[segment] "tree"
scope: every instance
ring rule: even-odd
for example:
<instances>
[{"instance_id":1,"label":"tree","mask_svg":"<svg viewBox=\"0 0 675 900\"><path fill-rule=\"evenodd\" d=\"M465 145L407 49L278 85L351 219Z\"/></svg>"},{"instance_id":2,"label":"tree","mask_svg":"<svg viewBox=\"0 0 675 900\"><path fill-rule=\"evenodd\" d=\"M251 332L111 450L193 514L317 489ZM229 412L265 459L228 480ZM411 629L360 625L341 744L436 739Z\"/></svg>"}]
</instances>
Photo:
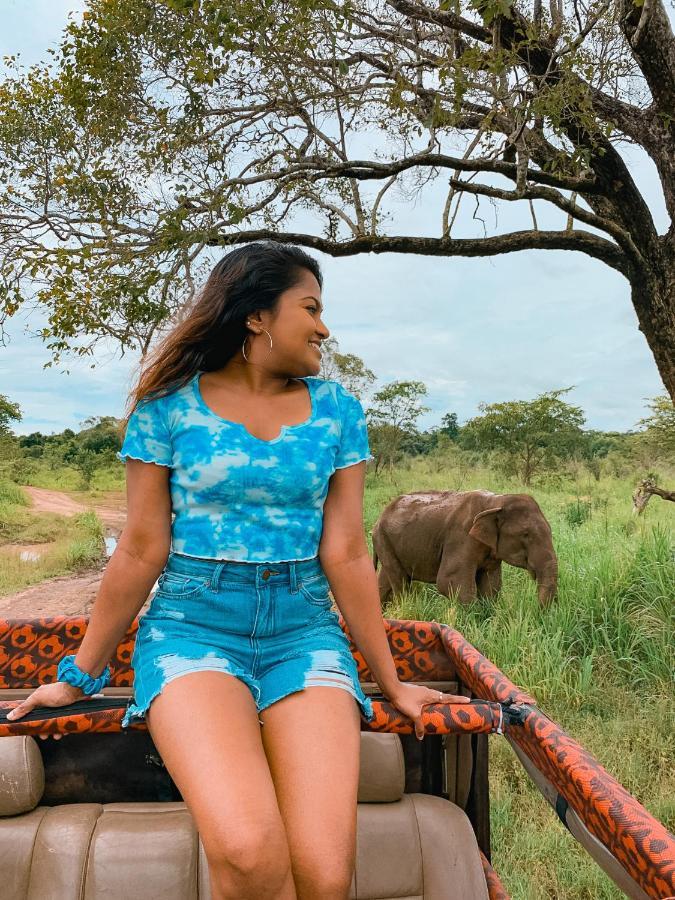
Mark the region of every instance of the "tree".
<instances>
[{"instance_id":1,"label":"tree","mask_svg":"<svg viewBox=\"0 0 675 900\"><path fill-rule=\"evenodd\" d=\"M322 361L320 373L320 377L327 379L339 381L347 390L362 401L364 394L371 386L375 380L376 376L359 357L353 354L343 354L339 352L337 339L331 337L322 343Z\"/></svg>"},{"instance_id":2,"label":"tree","mask_svg":"<svg viewBox=\"0 0 675 900\"><path fill-rule=\"evenodd\" d=\"M94 473L99 466L101 461L93 450L82 447L77 447L74 453L70 454L68 460L68 464L80 474L83 489L89 490Z\"/></svg>"},{"instance_id":3,"label":"tree","mask_svg":"<svg viewBox=\"0 0 675 900\"><path fill-rule=\"evenodd\" d=\"M507 0L314 0L270 2L206 0L90 0L81 22L70 22L51 67L40 64L7 80L0 88L0 293L5 316L13 315L30 296L50 314L42 335L56 359L67 350L87 355L102 335L145 352L156 328L191 298L207 247L226 247L268 236L340 257L367 252L482 257L528 249L565 249L585 253L622 273L630 283L634 309L669 396L675 401L675 116L675 42L663 0L554 0L548 5ZM428 182L439 179L448 188L435 235L388 234L387 194L416 199ZM657 167L670 225L661 235L621 152L630 144L641 146ZM524 210L514 230L457 234L459 227L486 228L478 209L464 227L457 210L466 197ZM318 231L293 230L297 210L319 219Z\"/></svg>"},{"instance_id":4,"label":"tree","mask_svg":"<svg viewBox=\"0 0 675 900\"><path fill-rule=\"evenodd\" d=\"M560 400L560 396L569 392L572 387L542 394L531 401L512 401L490 404L480 403L479 408L483 414L468 421L462 428L462 444L469 449L497 450L509 465L515 468L525 484L529 486L534 475L544 468L552 468L559 460L569 458L582 444L584 437L581 429L585 420L582 410Z\"/></svg>"},{"instance_id":5,"label":"tree","mask_svg":"<svg viewBox=\"0 0 675 900\"><path fill-rule=\"evenodd\" d=\"M583 439L578 449L579 454L587 467L597 481L599 481L602 473L601 462L611 452L623 449L626 443L625 436L617 432L605 432L594 430L584 430Z\"/></svg>"},{"instance_id":6,"label":"tree","mask_svg":"<svg viewBox=\"0 0 675 900\"><path fill-rule=\"evenodd\" d=\"M667 396L663 395L654 398L646 404L651 411L651 415L640 420L637 424L645 426L647 431L640 433L641 441L645 442L651 450L665 457L675 458L675 409Z\"/></svg>"},{"instance_id":7,"label":"tree","mask_svg":"<svg viewBox=\"0 0 675 900\"><path fill-rule=\"evenodd\" d=\"M0 436L6 436L11 434L11 430L8 424L12 421L20 421L22 417L21 411L19 405L11 401L4 395L0 394Z\"/></svg>"},{"instance_id":8,"label":"tree","mask_svg":"<svg viewBox=\"0 0 675 900\"><path fill-rule=\"evenodd\" d=\"M430 411L429 407L419 405L419 399L427 393L426 385L419 381L394 381L387 384L374 394L372 403L366 412L369 428L369 438L376 461L375 470L376 474L386 464L391 472L395 463L401 458L404 442L408 435L417 431L417 419L424 413Z\"/></svg>"},{"instance_id":9,"label":"tree","mask_svg":"<svg viewBox=\"0 0 675 900\"><path fill-rule=\"evenodd\" d=\"M442 418L442 425L441 429L442 433L448 436L452 440L456 440L459 435L458 417L456 413L446 413Z\"/></svg>"},{"instance_id":10,"label":"tree","mask_svg":"<svg viewBox=\"0 0 675 900\"><path fill-rule=\"evenodd\" d=\"M11 401L4 395L0 394L0 461L5 462L15 459L19 450L19 441L12 432L9 426L11 421L20 421L22 417L21 411L19 405Z\"/></svg>"},{"instance_id":11,"label":"tree","mask_svg":"<svg viewBox=\"0 0 675 900\"><path fill-rule=\"evenodd\" d=\"M81 430L77 436L77 444L84 450L89 450L98 455L107 450L118 451L122 443L119 432L119 420L112 416L97 416L86 419L81 425L89 426Z\"/></svg>"}]
</instances>

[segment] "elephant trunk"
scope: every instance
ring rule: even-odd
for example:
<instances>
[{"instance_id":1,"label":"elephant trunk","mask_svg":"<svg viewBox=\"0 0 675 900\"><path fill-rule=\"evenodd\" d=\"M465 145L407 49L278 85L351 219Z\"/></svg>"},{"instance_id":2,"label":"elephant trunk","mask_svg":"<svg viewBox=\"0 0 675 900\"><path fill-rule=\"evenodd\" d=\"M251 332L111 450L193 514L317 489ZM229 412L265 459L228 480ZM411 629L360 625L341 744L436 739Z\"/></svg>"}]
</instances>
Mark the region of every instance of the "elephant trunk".
<instances>
[{"instance_id":1,"label":"elephant trunk","mask_svg":"<svg viewBox=\"0 0 675 900\"><path fill-rule=\"evenodd\" d=\"M556 597L558 574L557 560L554 559L548 562L546 566L536 572L536 579L538 587L538 599L541 606L547 606Z\"/></svg>"}]
</instances>

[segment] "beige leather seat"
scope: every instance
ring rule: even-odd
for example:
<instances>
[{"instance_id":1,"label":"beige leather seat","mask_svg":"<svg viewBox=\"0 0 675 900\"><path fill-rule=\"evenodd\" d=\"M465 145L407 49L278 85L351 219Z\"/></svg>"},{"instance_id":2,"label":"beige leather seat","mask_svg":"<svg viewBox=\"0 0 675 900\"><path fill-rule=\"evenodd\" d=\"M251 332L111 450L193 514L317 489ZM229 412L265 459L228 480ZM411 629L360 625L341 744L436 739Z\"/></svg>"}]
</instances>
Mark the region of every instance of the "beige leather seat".
<instances>
[{"instance_id":1,"label":"beige leather seat","mask_svg":"<svg viewBox=\"0 0 675 900\"><path fill-rule=\"evenodd\" d=\"M44 769L37 741L29 736L0 737L0 892L3 900L155 900L203 900L210 897L206 859L190 814L184 802L81 803L50 807L39 805L44 789ZM488 894L476 840L466 815L459 807L437 796L404 793L405 773L401 742L396 734L362 733L358 815L357 862L350 897L362 900L487 900Z\"/></svg>"}]
</instances>

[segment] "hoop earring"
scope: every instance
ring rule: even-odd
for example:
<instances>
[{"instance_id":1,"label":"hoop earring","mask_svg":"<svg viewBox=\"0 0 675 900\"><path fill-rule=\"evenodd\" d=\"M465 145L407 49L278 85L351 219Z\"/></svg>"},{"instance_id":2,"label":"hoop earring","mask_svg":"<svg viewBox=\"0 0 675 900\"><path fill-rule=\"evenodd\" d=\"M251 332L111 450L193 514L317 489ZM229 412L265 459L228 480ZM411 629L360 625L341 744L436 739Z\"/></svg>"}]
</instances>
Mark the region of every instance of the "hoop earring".
<instances>
[{"instance_id":1,"label":"hoop earring","mask_svg":"<svg viewBox=\"0 0 675 900\"><path fill-rule=\"evenodd\" d=\"M245 346L246 342L250 337L250 335L247 335L244 340L242 344L242 354L247 362L249 362L247 355L246 357ZM269 352L271 352L273 344L271 335L265 328L261 329L267 334L269 339L270 345ZM248 322L247 325L251 325Z\"/></svg>"}]
</instances>

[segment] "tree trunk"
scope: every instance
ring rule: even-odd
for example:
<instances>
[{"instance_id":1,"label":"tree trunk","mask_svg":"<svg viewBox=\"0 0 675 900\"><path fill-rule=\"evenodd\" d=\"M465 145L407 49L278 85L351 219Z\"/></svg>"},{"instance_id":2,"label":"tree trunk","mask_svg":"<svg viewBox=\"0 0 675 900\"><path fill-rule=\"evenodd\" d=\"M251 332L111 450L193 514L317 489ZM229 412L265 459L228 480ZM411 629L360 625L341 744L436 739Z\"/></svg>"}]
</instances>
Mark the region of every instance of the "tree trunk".
<instances>
[{"instance_id":1,"label":"tree trunk","mask_svg":"<svg viewBox=\"0 0 675 900\"><path fill-rule=\"evenodd\" d=\"M647 261L645 268L636 273L630 278L632 293L632 302L638 318L639 328L644 334L666 389L671 399L675 405L675 259L666 246L657 258Z\"/></svg>"}]
</instances>

